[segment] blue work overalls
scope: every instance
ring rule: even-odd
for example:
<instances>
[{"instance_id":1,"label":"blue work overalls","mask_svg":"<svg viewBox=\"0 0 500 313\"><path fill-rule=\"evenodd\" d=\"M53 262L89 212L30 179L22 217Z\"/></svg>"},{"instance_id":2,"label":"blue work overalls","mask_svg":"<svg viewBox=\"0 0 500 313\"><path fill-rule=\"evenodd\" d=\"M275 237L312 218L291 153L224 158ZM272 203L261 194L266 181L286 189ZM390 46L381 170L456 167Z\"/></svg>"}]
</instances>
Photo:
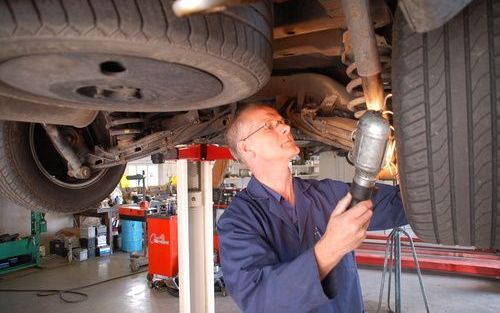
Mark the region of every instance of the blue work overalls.
<instances>
[{"instance_id":1,"label":"blue work overalls","mask_svg":"<svg viewBox=\"0 0 500 313\"><path fill-rule=\"evenodd\" d=\"M330 216L337 203L349 191L349 186L341 182L330 180L305 180L293 178L297 219L297 226L293 224L280 203L258 180L252 177L247 187L238 194L218 222L221 262L225 282L231 295L242 311L247 313L266 312L272 313L313 312L321 312L350 313L363 312L363 302L357 269L353 253L346 254L324 280L320 281L313 246L324 232ZM378 191L373 199L374 211L369 230L385 229L407 224L398 188L385 185L378 185Z\"/></svg>"}]
</instances>

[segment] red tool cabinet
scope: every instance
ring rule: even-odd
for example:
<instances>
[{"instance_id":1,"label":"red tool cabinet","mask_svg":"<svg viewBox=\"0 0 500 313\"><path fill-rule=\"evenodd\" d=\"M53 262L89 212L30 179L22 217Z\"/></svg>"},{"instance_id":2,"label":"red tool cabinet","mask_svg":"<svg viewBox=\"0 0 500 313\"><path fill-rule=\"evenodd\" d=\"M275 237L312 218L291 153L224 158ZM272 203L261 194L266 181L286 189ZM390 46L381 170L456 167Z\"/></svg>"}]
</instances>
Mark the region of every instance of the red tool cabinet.
<instances>
[{"instance_id":1,"label":"red tool cabinet","mask_svg":"<svg viewBox=\"0 0 500 313\"><path fill-rule=\"evenodd\" d=\"M160 214L148 216L147 220L148 238L149 268L149 273L151 274L169 277L174 277L178 272L178 249L177 226L177 216L172 216Z\"/></svg>"}]
</instances>

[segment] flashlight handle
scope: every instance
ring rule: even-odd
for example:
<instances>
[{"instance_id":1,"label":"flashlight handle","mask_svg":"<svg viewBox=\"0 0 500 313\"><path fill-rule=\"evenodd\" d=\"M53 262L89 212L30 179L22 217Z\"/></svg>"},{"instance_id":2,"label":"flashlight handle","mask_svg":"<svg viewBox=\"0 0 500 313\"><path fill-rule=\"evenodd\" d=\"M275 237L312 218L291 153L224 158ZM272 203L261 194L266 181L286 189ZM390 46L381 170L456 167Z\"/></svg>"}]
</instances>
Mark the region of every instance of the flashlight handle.
<instances>
[{"instance_id":1,"label":"flashlight handle","mask_svg":"<svg viewBox=\"0 0 500 313\"><path fill-rule=\"evenodd\" d=\"M351 208L360 202L363 201L367 200L371 198L373 188L370 188L361 186L355 182L354 181L351 185L351 190L352 200L350 205L349 208Z\"/></svg>"}]
</instances>

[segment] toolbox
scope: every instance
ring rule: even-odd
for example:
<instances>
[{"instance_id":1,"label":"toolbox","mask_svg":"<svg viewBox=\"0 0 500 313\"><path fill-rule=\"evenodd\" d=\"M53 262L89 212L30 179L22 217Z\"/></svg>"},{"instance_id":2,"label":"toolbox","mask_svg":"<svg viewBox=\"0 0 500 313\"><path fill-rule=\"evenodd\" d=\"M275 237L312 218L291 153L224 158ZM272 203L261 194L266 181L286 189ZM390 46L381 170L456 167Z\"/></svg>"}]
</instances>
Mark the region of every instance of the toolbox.
<instances>
[{"instance_id":1,"label":"toolbox","mask_svg":"<svg viewBox=\"0 0 500 313\"><path fill-rule=\"evenodd\" d=\"M169 277L174 277L178 272L178 251L177 228L177 216L171 216L160 214L148 216L147 222L148 240L149 273Z\"/></svg>"}]
</instances>

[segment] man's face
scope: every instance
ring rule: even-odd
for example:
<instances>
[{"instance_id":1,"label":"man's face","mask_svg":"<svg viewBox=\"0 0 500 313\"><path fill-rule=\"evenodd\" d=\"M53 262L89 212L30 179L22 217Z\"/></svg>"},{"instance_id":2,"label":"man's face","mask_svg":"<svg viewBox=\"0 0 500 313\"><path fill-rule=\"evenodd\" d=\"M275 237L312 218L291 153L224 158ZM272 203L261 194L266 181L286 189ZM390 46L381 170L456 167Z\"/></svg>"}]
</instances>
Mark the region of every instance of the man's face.
<instances>
[{"instance_id":1,"label":"man's face","mask_svg":"<svg viewBox=\"0 0 500 313\"><path fill-rule=\"evenodd\" d=\"M258 162L260 160L265 161L282 160L287 162L299 153L299 149L292 136L290 130L290 126L283 123L278 123L283 121L283 117L274 109L266 107L252 109L245 113L243 125L241 133L243 138L247 138L238 143L246 150L251 153L250 157L255 157ZM274 128L262 127L265 125L271 125L275 126Z\"/></svg>"}]
</instances>

